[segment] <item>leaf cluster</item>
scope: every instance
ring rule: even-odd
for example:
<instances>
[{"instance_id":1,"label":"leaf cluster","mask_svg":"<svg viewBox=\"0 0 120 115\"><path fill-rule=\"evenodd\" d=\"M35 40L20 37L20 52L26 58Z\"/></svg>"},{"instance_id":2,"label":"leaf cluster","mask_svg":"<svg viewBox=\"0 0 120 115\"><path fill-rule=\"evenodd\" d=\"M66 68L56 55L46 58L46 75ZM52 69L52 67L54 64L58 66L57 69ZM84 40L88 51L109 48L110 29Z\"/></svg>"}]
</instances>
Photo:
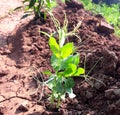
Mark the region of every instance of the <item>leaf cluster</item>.
<instances>
[{"instance_id":1,"label":"leaf cluster","mask_svg":"<svg viewBox=\"0 0 120 115\"><path fill-rule=\"evenodd\" d=\"M66 93L67 93L70 98L74 98L75 96L75 94L73 92L74 81L72 77L77 76L79 77L80 75L85 73L85 70L83 68L79 67L78 66L80 61L80 57L78 53L76 51L73 43L65 43L67 36L71 35L75 35L76 28L72 29L74 30L70 32L67 32L67 19L65 19L64 23L64 27L62 28L59 26L58 21L57 19L53 18L52 18L56 26L58 35L59 36L59 40L58 41L52 36L54 35L50 35L46 34L49 36L49 43L50 49L52 53L51 60L51 65L55 71L55 73L51 73L50 71L44 72L50 76L48 80L45 82L49 88L50 90L51 88L52 94L50 96L50 100L52 103L56 101L57 101L57 107L59 107L60 101L61 99L65 99ZM78 24L77 27L78 29Z\"/></svg>"},{"instance_id":2,"label":"leaf cluster","mask_svg":"<svg viewBox=\"0 0 120 115\"><path fill-rule=\"evenodd\" d=\"M57 5L55 0L24 0L22 1L24 5L16 8L15 11L17 9L24 8L25 12L25 15L21 18L24 18L30 15L34 12L35 19L36 18L41 18L41 17L45 19L46 17L46 12L47 10L52 11L53 8Z\"/></svg>"}]
</instances>

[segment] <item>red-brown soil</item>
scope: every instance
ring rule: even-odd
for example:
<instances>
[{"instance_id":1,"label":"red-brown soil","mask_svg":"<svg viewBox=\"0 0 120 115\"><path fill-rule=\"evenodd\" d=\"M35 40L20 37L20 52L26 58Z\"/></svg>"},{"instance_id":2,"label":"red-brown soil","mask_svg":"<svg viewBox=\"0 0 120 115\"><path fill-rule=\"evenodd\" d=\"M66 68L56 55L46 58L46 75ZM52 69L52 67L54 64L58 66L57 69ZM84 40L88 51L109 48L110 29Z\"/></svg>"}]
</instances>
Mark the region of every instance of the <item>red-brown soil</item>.
<instances>
[{"instance_id":1,"label":"red-brown soil","mask_svg":"<svg viewBox=\"0 0 120 115\"><path fill-rule=\"evenodd\" d=\"M82 20L82 24L78 30L78 34L81 39L81 43L77 37L71 37L67 39L74 43L80 56L81 61L80 66L84 67L84 63L86 63L86 74L88 74L86 81L82 78L74 78L75 81L74 92L76 94L76 98L72 99L66 99L61 105L60 109L58 110L51 106L47 101L49 92L46 87L41 87L39 81L46 80L48 76L46 76L41 73L45 70L52 70L50 63L50 58L51 54L48 43L48 38L44 35L40 34L40 30L50 33L55 31L55 28L48 15L45 21L39 19L24 23L17 28L5 39L5 44L0 45L0 115L56 115L120 115L120 39L116 37L111 33L106 30L101 31L98 25L101 21L105 21L102 17L98 15L96 16L89 12L84 10L83 6L80 4L62 4L54 10L54 15L60 22L62 26L64 18L64 11L66 14L69 22L68 27L68 31L72 30L74 26L76 26L78 22ZM37 80L33 79L36 78Z\"/></svg>"}]
</instances>

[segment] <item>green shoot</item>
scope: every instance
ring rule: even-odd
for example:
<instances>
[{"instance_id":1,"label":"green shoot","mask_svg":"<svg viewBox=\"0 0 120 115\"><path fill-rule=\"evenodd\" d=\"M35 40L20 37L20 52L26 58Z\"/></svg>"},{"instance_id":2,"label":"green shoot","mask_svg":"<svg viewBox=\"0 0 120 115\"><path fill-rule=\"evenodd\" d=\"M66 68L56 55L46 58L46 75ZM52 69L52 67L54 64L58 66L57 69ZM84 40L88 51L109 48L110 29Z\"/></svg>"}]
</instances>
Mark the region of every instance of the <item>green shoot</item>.
<instances>
[{"instance_id":1,"label":"green shoot","mask_svg":"<svg viewBox=\"0 0 120 115\"><path fill-rule=\"evenodd\" d=\"M57 102L57 106L55 107L59 108L61 100L64 100L66 96L67 93L70 98L74 98L75 96L75 94L73 92L74 81L72 77L76 76L77 77L81 77L79 76L85 73L85 72L84 68L78 67L80 60L79 55L76 51L75 53L75 48L73 43L65 43L65 41L67 37L72 35L76 35L77 28L79 28L80 24L80 23L72 30L74 31L68 32L67 30L67 26L68 22L66 16L64 21L64 25L61 29L59 21L52 15L51 16L51 17L56 27L58 35L59 41L58 43L55 38L51 35L46 34L48 36L49 36L49 43L50 49L52 53L51 60L51 64L55 72L54 73L48 72L50 71L44 72L50 76L48 80L45 83L51 91L50 97L49 99L51 103ZM43 33L45 34L44 32L41 33Z\"/></svg>"},{"instance_id":2,"label":"green shoot","mask_svg":"<svg viewBox=\"0 0 120 115\"><path fill-rule=\"evenodd\" d=\"M22 1L24 5L16 8L15 10L22 8L24 8L25 12L25 15L21 18L24 18L32 14L33 12L36 20L36 18L41 18L45 19L46 17L46 12L49 11L47 10L52 11L53 8L57 5L55 0L24 0Z\"/></svg>"}]
</instances>

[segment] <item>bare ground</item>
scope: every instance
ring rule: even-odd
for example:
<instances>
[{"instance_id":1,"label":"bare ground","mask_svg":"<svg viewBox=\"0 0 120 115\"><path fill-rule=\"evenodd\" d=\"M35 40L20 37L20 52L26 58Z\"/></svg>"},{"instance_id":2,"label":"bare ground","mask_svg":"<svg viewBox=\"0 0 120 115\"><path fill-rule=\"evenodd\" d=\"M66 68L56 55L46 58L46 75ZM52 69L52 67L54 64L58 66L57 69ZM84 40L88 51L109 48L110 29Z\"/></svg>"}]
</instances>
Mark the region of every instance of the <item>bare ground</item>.
<instances>
[{"instance_id":1,"label":"bare ground","mask_svg":"<svg viewBox=\"0 0 120 115\"><path fill-rule=\"evenodd\" d=\"M39 20L31 20L31 17L24 20L20 20L21 16L23 15L23 11L19 11L13 12L9 14L9 7L13 9L21 3L18 1L10 0L6 0L7 3L4 6L2 2L0 2L0 8L4 9L7 8L7 9L3 11L2 17L0 20L0 115L16 115L14 114L23 115L51 115L55 114L66 115L119 115L120 113L120 40L107 30L103 31L97 25L102 21L106 22L101 16L95 16L88 12L86 12L81 4L77 4L73 5L74 3L66 5L62 5L55 9L54 14L62 24L64 17L64 11L66 12L69 23L68 29L70 30L77 24L79 20L82 20L82 24L78 31L80 37L82 41L81 44L78 39L74 37L69 38L69 41L73 41L77 49L81 56L81 62L80 66L83 66L85 58L86 56L86 73L90 71L97 62L97 64L94 69L89 74L90 83L84 82L84 79L79 78L75 78L75 84L74 91L76 95L76 98L72 100L67 98L66 101L62 103L59 111L51 107L47 100L48 92L47 88L44 88L44 92L38 81L41 80L41 75L45 81L47 77L40 74L45 70L52 70L50 64L50 58L51 54L49 50L48 39L44 36L39 33L39 29L50 33L54 31L54 26L52 22L48 17L46 21ZM33 80L34 77L38 78L40 80ZM8 14L5 15L6 11Z\"/></svg>"}]
</instances>

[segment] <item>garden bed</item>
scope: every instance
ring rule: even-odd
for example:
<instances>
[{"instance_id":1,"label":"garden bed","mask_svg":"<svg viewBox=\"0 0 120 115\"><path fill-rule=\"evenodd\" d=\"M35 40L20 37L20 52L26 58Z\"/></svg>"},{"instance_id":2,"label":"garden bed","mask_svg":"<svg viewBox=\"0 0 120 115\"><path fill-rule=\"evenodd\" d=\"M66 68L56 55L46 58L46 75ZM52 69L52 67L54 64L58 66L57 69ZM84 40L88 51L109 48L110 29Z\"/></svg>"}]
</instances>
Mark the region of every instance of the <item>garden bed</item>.
<instances>
[{"instance_id":1,"label":"garden bed","mask_svg":"<svg viewBox=\"0 0 120 115\"><path fill-rule=\"evenodd\" d=\"M40 30L48 33L55 32L55 27L48 14L46 21L40 19L34 20L24 23L15 29L6 39L6 44L0 47L0 64L1 62L0 71L0 115L16 115L14 114L23 115L60 115L120 115L120 39L113 35L113 29L106 24L106 22L102 16L98 15L94 15L86 10L85 12L83 5L80 3L71 3L67 5L62 3L59 7L55 8L54 13L55 17L59 20L62 26L64 19L64 12L66 13L69 24L68 25L68 31L72 30L77 24L79 21L83 21L78 31L81 41L75 37L69 37L68 41L74 42L77 51L80 55L80 59L81 61L80 66L84 67L84 63L86 63L86 74L89 73L88 78L89 82L86 82L84 78L74 78L75 84L73 92L77 95L73 100L68 98L62 102L59 110L50 105L48 98L50 91L45 86L44 88L39 85L39 81L42 81L42 79L47 80L48 76L43 75L42 72L46 70L50 70L53 71L50 65L50 61L51 53L49 48L48 39L47 37L39 32ZM105 24L101 27L103 21ZM33 79L37 77L37 80Z\"/></svg>"}]
</instances>

